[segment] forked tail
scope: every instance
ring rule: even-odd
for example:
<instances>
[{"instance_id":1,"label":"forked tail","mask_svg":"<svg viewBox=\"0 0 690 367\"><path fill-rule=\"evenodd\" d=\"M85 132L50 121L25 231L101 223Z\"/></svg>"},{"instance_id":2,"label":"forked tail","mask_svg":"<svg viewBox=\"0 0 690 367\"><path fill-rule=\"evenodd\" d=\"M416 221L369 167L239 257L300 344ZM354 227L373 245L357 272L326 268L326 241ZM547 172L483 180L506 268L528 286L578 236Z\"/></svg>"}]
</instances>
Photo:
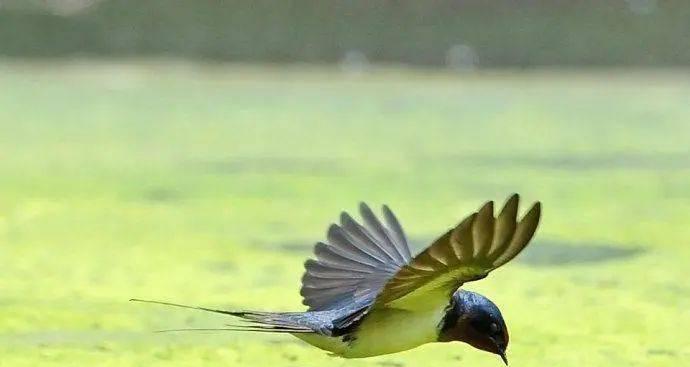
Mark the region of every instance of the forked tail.
<instances>
[{"instance_id":1,"label":"forked tail","mask_svg":"<svg viewBox=\"0 0 690 367\"><path fill-rule=\"evenodd\" d=\"M283 333L309 333L314 332L314 330L297 322L290 317L291 313L248 311L232 311L185 305L167 302L138 299L130 299L130 301L163 305L197 310L233 316L250 323L252 325L228 325L224 328L201 328L160 330L160 332L183 331L243 331L260 332Z\"/></svg>"}]
</instances>

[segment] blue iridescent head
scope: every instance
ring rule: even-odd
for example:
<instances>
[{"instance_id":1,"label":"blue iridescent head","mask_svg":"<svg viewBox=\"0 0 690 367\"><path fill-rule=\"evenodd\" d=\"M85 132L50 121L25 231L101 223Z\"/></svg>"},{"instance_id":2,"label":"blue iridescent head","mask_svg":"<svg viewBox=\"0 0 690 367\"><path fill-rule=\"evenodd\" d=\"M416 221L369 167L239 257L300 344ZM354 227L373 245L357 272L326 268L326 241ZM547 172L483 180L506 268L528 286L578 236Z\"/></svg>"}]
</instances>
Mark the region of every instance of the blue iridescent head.
<instances>
[{"instance_id":1,"label":"blue iridescent head","mask_svg":"<svg viewBox=\"0 0 690 367\"><path fill-rule=\"evenodd\" d=\"M444 318L440 326L439 342L459 341L467 343L478 349L499 355L507 366L506 350L509 340L508 331L500 311L496 305L487 298L477 293L462 290L458 290L452 297Z\"/></svg>"}]
</instances>

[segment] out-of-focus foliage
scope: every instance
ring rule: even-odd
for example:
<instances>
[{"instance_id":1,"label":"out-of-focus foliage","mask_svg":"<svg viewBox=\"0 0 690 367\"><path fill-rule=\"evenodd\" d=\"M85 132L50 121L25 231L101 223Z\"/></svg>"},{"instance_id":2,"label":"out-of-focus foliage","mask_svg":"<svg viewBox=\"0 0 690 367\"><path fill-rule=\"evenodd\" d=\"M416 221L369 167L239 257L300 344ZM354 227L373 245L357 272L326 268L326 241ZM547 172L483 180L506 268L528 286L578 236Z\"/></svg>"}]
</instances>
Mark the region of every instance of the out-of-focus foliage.
<instances>
[{"instance_id":1,"label":"out-of-focus foliage","mask_svg":"<svg viewBox=\"0 0 690 367\"><path fill-rule=\"evenodd\" d=\"M46 1L5 0L0 3L0 55L10 56L131 55L159 55L222 60L284 62L346 62L356 55L356 60L405 63L463 68L509 66L525 67L546 65L690 65L690 2L683 0L550 1L546 0L449 0L431 1L337 0L329 1L307 0L235 0L227 1L205 0L52 0Z\"/></svg>"}]
</instances>

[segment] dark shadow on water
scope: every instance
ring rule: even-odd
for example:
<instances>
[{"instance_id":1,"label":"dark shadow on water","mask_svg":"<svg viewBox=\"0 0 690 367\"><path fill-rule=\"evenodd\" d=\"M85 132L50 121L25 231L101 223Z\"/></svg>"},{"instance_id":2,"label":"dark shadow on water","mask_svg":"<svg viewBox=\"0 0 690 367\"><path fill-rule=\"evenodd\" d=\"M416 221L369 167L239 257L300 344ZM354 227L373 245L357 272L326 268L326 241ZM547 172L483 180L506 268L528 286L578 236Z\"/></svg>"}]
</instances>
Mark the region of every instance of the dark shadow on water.
<instances>
[{"instance_id":1,"label":"dark shadow on water","mask_svg":"<svg viewBox=\"0 0 690 367\"><path fill-rule=\"evenodd\" d=\"M179 200L182 196L182 194L176 190L162 187L148 189L142 193L142 198L147 201L161 203L171 202Z\"/></svg>"},{"instance_id":2,"label":"dark shadow on water","mask_svg":"<svg viewBox=\"0 0 690 367\"><path fill-rule=\"evenodd\" d=\"M405 365L404 363L396 361L383 361L376 363L378 366L387 367L404 367Z\"/></svg>"},{"instance_id":3,"label":"dark shadow on water","mask_svg":"<svg viewBox=\"0 0 690 367\"><path fill-rule=\"evenodd\" d=\"M518 262L531 266L552 266L574 264L595 263L626 259L638 256L644 253L645 249L638 247L625 247L617 244L599 243L589 243L554 241L544 240L546 241L538 241L526 248L524 252L517 259Z\"/></svg>"},{"instance_id":4,"label":"dark shadow on water","mask_svg":"<svg viewBox=\"0 0 690 367\"><path fill-rule=\"evenodd\" d=\"M296 241L288 242L277 244L268 244L262 245L262 248L269 250L279 249L280 250L286 252L298 254L302 253L306 256L310 255L313 247L316 243L316 241L307 241Z\"/></svg>"},{"instance_id":5,"label":"dark shadow on water","mask_svg":"<svg viewBox=\"0 0 690 367\"><path fill-rule=\"evenodd\" d=\"M672 350L666 349L648 349L647 352L648 355L663 356L677 356L678 354L677 352Z\"/></svg>"},{"instance_id":6,"label":"dark shadow on water","mask_svg":"<svg viewBox=\"0 0 690 367\"><path fill-rule=\"evenodd\" d=\"M532 244L517 258L518 262L530 266L537 267L597 263L627 259L641 255L646 251L642 248L626 246L612 243L594 242L571 242L552 240L541 240ZM283 251L298 254L302 254L306 257L311 256L314 241L293 241L274 246L264 245L268 249L279 249ZM413 237L410 241L410 246L414 252L419 252L432 241Z\"/></svg>"},{"instance_id":7,"label":"dark shadow on water","mask_svg":"<svg viewBox=\"0 0 690 367\"><path fill-rule=\"evenodd\" d=\"M222 273L233 272L237 270L237 268L236 264L228 261L215 261L217 262L212 262L205 264L205 268L209 270L209 271Z\"/></svg>"}]
</instances>

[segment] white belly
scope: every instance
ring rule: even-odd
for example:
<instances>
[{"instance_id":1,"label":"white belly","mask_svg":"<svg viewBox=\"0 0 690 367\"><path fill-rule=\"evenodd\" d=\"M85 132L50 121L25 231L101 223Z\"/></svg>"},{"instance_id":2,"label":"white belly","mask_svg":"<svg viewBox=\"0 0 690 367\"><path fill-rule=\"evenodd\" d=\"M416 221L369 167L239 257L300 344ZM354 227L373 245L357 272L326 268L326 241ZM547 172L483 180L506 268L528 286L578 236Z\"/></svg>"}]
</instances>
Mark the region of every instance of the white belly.
<instances>
[{"instance_id":1,"label":"white belly","mask_svg":"<svg viewBox=\"0 0 690 367\"><path fill-rule=\"evenodd\" d=\"M345 358L359 358L394 353L414 348L423 344L437 341L437 327L443 315L443 309L422 312L391 309L374 310L366 316L354 335L354 339L348 342L344 341L342 337L328 337L316 334L293 334L310 344Z\"/></svg>"}]
</instances>

